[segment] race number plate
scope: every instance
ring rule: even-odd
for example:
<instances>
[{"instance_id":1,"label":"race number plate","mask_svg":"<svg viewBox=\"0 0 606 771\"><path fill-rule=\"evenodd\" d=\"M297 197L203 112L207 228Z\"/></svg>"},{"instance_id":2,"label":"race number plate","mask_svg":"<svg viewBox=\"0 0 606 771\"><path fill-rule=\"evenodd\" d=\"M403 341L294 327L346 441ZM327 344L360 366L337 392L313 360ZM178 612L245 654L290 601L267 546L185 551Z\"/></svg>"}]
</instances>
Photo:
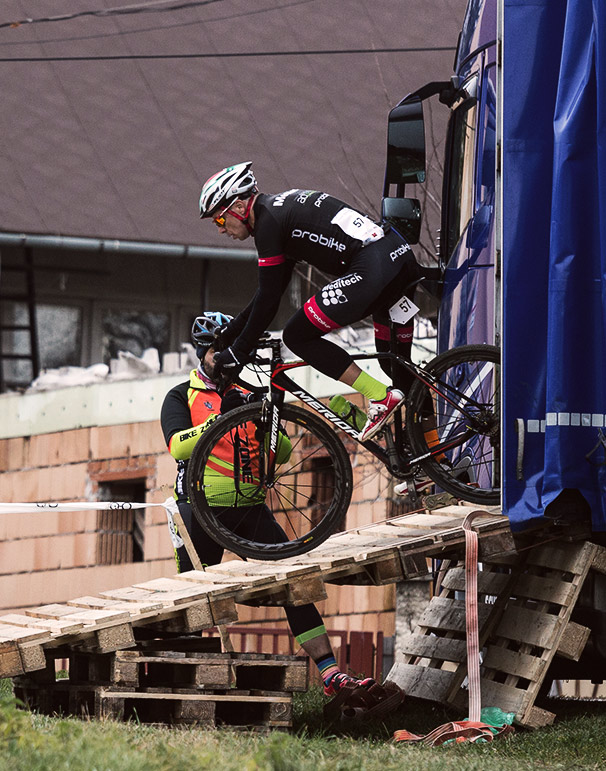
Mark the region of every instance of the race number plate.
<instances>
[{"instance_id":1,"label":"race number plate","mask_svg":"<svg viewBox=\"0 0 606 771\"><path fill-rule=\"evenodd\" d=\"M351 237L362 241L364 246L383 237L384 233L383 229L371 220L358 212L349 208L343 208L334 216L331 222L341 228L345 233Z\"/></svg>"},{"instance_id":2,"label":"race number plate","mask_svg":"<svg viewBox=\"0 0 606 771\"><path fill-rule=\"evenodd\" d=\"M389 309L389 315L391 320L395 323L403 325L405 324L416 315L419 309L409 298L403 297Z\"/></svg>"}]
</instances>

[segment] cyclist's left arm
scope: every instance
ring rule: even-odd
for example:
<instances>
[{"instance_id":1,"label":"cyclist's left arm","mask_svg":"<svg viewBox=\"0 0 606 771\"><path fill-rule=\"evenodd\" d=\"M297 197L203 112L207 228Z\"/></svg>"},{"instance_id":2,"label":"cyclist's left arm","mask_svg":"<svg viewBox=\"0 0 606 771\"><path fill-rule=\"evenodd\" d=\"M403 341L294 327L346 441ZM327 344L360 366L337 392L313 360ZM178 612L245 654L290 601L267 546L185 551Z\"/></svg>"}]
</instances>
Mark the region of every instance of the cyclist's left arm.
<instances>
[{"instance_id":1,"label":"cyclist's left arm","mask_svg":"<svg viewBox=\"0 0 606 771\"><path fill-rule=\"evenodd\" d=\"M217 418L217 412L211 411L199 425L193 426L192 416L188 400L188 393L189 383L182 383L170 390L166 396L162 406L160 419L165 441L171 455L177 460L188 460L194 448L203 431Z\"/></svg>"}]
</instances>

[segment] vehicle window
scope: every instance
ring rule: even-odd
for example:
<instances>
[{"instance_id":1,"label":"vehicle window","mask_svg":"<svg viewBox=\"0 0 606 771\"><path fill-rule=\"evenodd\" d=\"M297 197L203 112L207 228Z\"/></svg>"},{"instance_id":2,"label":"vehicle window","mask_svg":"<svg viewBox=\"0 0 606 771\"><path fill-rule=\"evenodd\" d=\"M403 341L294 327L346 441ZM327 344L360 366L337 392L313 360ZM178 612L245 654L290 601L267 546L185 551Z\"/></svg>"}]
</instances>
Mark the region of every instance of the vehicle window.
<instances>
[{"instance_id":1,"label":"vehicle window","mask_svg":"<svg viewBox=\"0 0 606 771\"><path fill-rule=\"evenodd\" d=\"M443 257L445 261L449 259L474 210L473 192L474 188L473 181L474 174L476 123L477 106L475 100L469 100L461 105L453 112L449 129L450 135L449 169L445 179L446 209L442 232Z\"/></svg>"},{"instance_id":2,"label":"vehicle window","mask_svg":"<svg viewBox=\"0 0 606 771\"><path fill-rule=\"evenodd\" d=\"M496 123L496 108L495 65L490 65L486 70L484 76L484 86L485 100L484 119L481 155L481 160L478 164L478 170L480 198L481 203L493 195L495 184Z\"/></svg>"}]
</instances>

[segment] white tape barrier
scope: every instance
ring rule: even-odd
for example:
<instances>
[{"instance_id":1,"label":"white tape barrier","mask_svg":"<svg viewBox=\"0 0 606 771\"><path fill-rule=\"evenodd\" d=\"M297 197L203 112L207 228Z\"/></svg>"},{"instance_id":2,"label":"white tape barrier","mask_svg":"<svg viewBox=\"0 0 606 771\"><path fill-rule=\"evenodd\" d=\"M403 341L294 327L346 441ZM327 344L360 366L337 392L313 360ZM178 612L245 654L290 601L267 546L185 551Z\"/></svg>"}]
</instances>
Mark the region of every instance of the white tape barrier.
<instances>
[{"instance_id":1,"label":"white tape barrier","mask_svg":"<svg viewBox=\"0 0 606 771\"><path fill-rule=\"evenodd\" d=\"M162 503L146 503L105 501L91 502L68 502L18 503L0 503L0 514L18 514L48 512L68 512L98 510L130 510L157 507L163 507L166 511L171 539L175 548L183 547L183 541L177 531L173 516L178 510L174 497L169 497Z\"/></svg>"}]
</instances>

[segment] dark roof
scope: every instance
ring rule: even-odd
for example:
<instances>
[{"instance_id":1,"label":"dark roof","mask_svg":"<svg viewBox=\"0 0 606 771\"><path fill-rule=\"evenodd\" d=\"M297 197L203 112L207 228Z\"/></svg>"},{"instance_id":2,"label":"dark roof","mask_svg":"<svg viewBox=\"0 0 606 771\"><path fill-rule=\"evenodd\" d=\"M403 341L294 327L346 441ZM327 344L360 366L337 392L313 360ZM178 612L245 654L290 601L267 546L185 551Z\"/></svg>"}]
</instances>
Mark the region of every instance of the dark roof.
<instances>
[{"instance_id":1,"label":"dark roof","mask_svg":"<svg viewBox=\"0 0 606 771\"><path fill-rule=\"evenodd\" d=\"M0 130L0 231L86 236L193 244L226 245L210 225L198 222L197 202L201 184L211 173L232 162L251 160L263 191L276 192L293 187L322 189L368 209L380 202L385 158L386 119L389 108L426 81L449 78L466 0L237 0L56 0L51 3L4 0L0 6L0 68L2 87ZM10 26L6 23L62 14L68 18ZM309 53L308 52L372 49L403 49L397 52ZM92 15L91 10L105 10L104 15Z\"/></svg>"}]
</instances>

